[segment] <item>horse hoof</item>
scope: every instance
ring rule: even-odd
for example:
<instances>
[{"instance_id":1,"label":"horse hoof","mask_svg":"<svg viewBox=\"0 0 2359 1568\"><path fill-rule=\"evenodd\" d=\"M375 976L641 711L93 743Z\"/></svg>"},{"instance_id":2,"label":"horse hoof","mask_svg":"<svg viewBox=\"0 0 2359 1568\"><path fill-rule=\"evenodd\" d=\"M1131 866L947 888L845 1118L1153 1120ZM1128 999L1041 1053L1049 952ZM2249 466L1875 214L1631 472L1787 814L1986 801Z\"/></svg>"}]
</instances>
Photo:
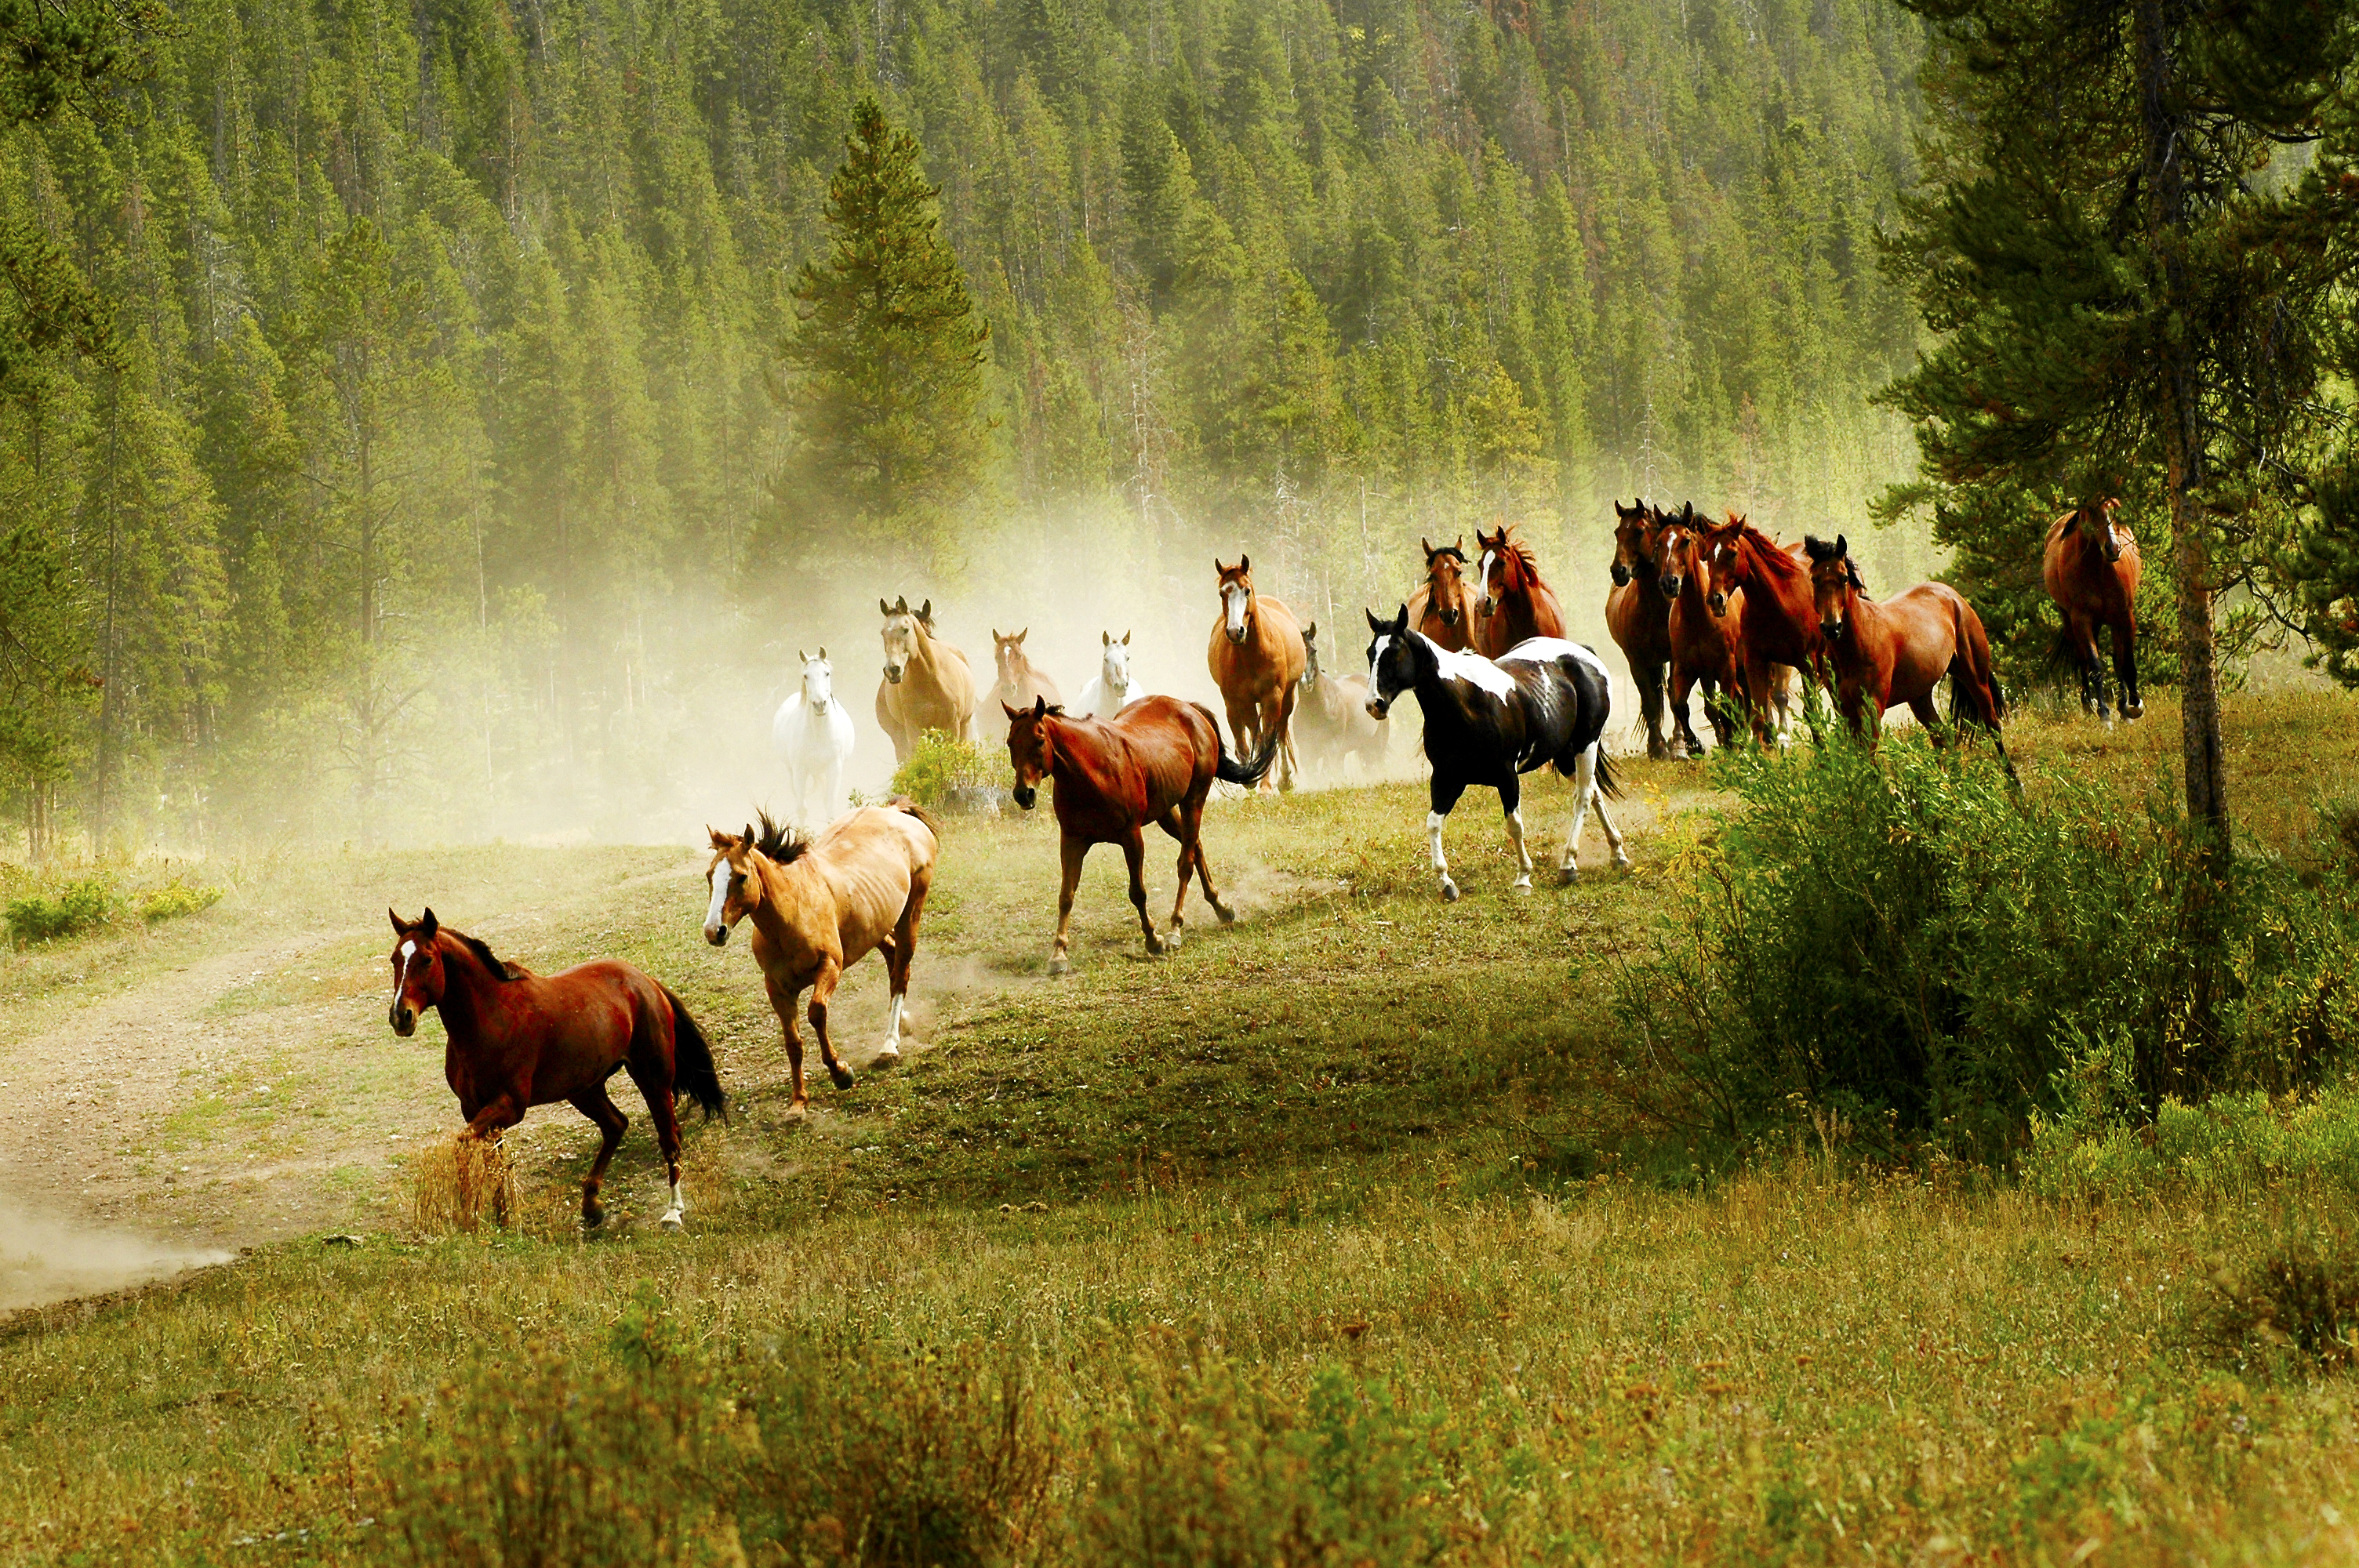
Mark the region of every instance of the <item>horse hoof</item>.
<instances>
[{"instance_id":1,"label":"horse hoof","mask_svg":"<svg viewBox=\"0 0 2359 1568\"><path fill-rule=\"evenodd\" d=\"M886 1044L871 1058L870 1070L875 1071L893 1066L901 1061L901 1054L897 1044Z\"/></svg>"},{"instance_id":2,"label":"horse hoof","mask_svg":"<svg viewBox=\"0 0 2359 1568\"><path fill-rule=\"evenodd\" d=\"M1511 892L1528 894L1533 891L1532 880L1528 874L1518 876L1511 885Z\"/></svg>"},{"instance_id":3,"label":"horse hoof","mask_svg":"<svg viewBox=\"0 0 2359 1568\"><path fill-rule=\"evenodd\" d=\"M660 1228L666 1232L678 1233L684 1230L684 1222L682 1215L677 1211L669 1211L663 1215L659 1222Z\"/></svg>"},{"instance_id":4,"label":"horse hoof","mask_svg":"<svg viewBox=\"0 0 2359 1568\"><path fill-rule=\"evenodd\" d=\"M1560 885L1566 887L1577 885L1580 880L1580 872L1576 865L1567 865L1561 868L1560 877Z\"/></svg>"},{"instance_id":5,"label":"horse hoof","mask_svg":"<svg viewBox=\"0 0 2359 1568\"><path fill-rule=\"evenodd\" d=\"M1454 882L1446 878L1441 882L1441 892L1444 901L1448 903L1457 902L1460 897L1460 891Z\"/></svg>"},{"instance_id":6,"label":"horse hoof","mask_svg":"<svg viewBox=\"0 0 2359 1568\"><path fill-rule=\"evenodd\" d=\"M1046 972L1051 978L1061 978L1071 973L1071 967L1067 958L1061 955L1055 955L1049 959Z\"/></svg>"},{"instance_id":7,"label":"horse hoof","mask_svg":"<svg viewBox=\"0 0 2359 1568\"><path fill-rule=\"evenodd\" d=\"M1166 949L1172 952L1177 952L1182 946L1183 934L1181 927L1175 925L1169 933L1163 938Z\"/></svg>"},{"instance_id":8,"label":"horse hoof","mask_svg":"<svg viewBox=\"0 0 2359 1568\"><path fill-rule=\"evenodd\" d=\"M781 1119L789 1123L799 1123L807 1119L809 1113L807 1101L798 1100L791 1104Z\"/></svg>"},{"instance_id":9,"label":"horse hoof","mask_svg":"<svg viewBox=\"0 0 2359 1568\"><path fill-rule=\"evenodd\" d=\"M1223 906L1215 905L1215 913L1220 923L1224 925L1234 924L1237 918L1234 910Z\"/></svg>"},{"instance_id":10,"label":"horse hoof","mask_svg":"<svg viewBox=\"0 0 2359 1568\"><path fill-rule=\"evenodd\" d=\"M602 1209L586 1207L582 1217L581 1225L584 1232L594 1232L603 1227L605 1221L605 1217Z\"/></svg>"},{"instance_id":11,"label":"horse hoof","mask_svg":"<svg viewBox=\"0 0 2359 1568\"><path fill-rule=\"evenodd\" d=\"M849 1090L854 1086L855 1080L853 1073L847 1067L839 1065L830 1068L830 1076L836 1088L840 1090Z\"/></svg>"},{"instance_id":12,"label":"horse hoof","mask_svg":"<svg viewBox=\"0 0 2359 1568\"><path fill-rule=\"evenodd\" d=\"M1631 860L1626 854L1617 851L1614 857L1613 865L1617 871L1625 873L1631 871L1632 867Z\"/></svg>"}]
</instances>

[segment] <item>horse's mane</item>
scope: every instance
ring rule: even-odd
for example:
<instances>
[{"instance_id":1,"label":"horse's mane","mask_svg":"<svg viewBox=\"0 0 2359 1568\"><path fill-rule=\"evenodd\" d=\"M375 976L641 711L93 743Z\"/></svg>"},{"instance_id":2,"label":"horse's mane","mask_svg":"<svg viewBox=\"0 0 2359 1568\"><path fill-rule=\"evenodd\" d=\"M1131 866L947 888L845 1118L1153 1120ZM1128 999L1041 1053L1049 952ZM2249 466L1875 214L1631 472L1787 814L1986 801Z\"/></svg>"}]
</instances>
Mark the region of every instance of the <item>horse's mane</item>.
<instances>
[{"instance_id":1,"label":"horse's mane","mask_svg":"<svg viewBox=\"0 0 2359 1568\"><path fill-rule=\"evenodd\" d=\"M777 864L787 865L800 858L810 849L810 840L788 827L774 821L766 811L757 811L758 831L752 848Z\"/></svg>"},{"instance_id":2,"label":"horse's mane","mask_svg":"<svg viewBox=\"0 0 2359 1568\"><path fill-rule=\"evenodd\" d=\"M1512 537L1508 527L1503 527L1498 536L1497 547L1503 558L1512 563L1526 579L1535 582L1540 579L1534 559L1520 539Z\"/></svg>"},{"instance_id":3,"label":"horse's mane","mask_svg":"<svg viewBox=\"0 0 2359 1568\"><path fill-rule=\"evenodd\" d=\"M1738 529L1741 541L1753 546L1757 567L1765 575L1789 584L1808 584L1808 568L1773 538L1753 525L1743 516L1732 511L1728 515L1728 523Z\"/></svg>"},{"instance_id":4,"label":"horse's mane","mask_svg":"<svg viewBox=\"0 0 2359 1568\"><path fill-rule=\"evenodd\" d=\"M496 981L506 982L520 979L523 971L498 957L483 939L464 934L446 926L441 931L460 944L479 961Z\"/></svg>"}]
</instances>

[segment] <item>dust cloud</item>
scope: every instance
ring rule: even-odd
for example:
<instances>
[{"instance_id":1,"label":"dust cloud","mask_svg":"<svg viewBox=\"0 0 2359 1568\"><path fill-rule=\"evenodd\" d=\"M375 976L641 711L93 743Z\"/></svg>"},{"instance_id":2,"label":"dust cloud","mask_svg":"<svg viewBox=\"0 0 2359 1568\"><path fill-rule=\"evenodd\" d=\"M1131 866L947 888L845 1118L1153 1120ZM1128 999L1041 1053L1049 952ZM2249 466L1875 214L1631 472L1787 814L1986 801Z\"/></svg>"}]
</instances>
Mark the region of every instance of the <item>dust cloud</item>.
<instances>
[{"instance_id":1,"label":"dust cloud","mask_svg":"<svg viewBox=\"0 0 2359 1568\"><path fill-rule=\"evenodd\" d=\"M144 1283L190 1269L230 1261L234 1253L165 1246L129 1233L94 1228L34 1217L8 1200L0 1199L0 1312L13 1311Z\"/></svg>"}]
</instances>

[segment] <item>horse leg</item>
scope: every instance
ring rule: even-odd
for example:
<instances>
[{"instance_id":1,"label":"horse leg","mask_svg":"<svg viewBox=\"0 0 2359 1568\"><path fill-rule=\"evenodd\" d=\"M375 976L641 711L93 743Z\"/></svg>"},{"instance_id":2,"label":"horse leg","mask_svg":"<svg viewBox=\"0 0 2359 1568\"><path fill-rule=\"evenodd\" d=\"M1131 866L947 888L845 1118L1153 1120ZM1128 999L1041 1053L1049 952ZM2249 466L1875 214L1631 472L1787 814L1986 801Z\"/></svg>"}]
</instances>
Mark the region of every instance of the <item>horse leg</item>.
<instances>
[{"instance_id":1,"label":"horse leg","mask_svg":"<svg viewBox=\"0 0 2359 1568\"><path fill-rule=\"evenodd\" d=\"M649 1109L669 1179L669 1203L658 1223L663 1230L678 1231L683 1228L684 1203L681 1187L681 1141L678 1122L676 1098L669 1064L656 1059L652 1051L645 1061L635 1059L628 1069Z\"/></svg>"},{"instance_id":2,"label":"horse leg","mask_svg":"<svg viewBox=\"0 0 2359 1568\"><path fill-rule=\"evenodd\" d=\"M826 769L824 793L821 802L821 816L817 826L823 827L833 820L840 811L840 803L842 799L842 779L844 764L840 754Z\"/></svg>"},{"instance_id":3,"label":"horse leg","mask_svg":"<svg viewBox=\"0 0 2359 1568\"><path fill-rule=\"evenodd\" d=\"M627 1127L627 1117L614 1105L603 1082L572 1098L569 1102L600 1128L603 1141L582 1189L582 1224L585 1229L594 1229L603 1225L605 1216L597 1197L606 1171Z\"/></svg>"},{"instance_id":4,"label":"horse leg","mask_svg":"<svg viewBox=\"0 0 2359 1568\"><path fill-rule=\"evenodd\" d=\"M1456 902L1460 895L1459 889L1450 876L1443 844L1443 828L1448 816L1463 792L1464 783L1454 779L1447 780L1438 769L1430 783L1428 829L1432 867L1440 880L1441 892L1445 902Z\"/></svg>"},{"instance_id":5,"label":"horse leg","mask_svg":"<svg viewBox=\"0 0 2359 1568\"><path fill-rule=\"evenodd\" d=\"M1191 859L1202 896L1223 925L1233 924L1236 918L1234 912L1220 901L1210 878L1209 866L1201 848L1201 827L1204 801L1200 795L1181 805L1178 809L1182 826L1182 865L1180 892L1184 899L1187 879L1186 865Z\"/></svg>"},{"instance_id":6,"label":"horse leg","mask_svg":"<svg viewBox=\"0 0 2359 1568\"><path fill-rule=\"evenodd\" d=\"M884 1046L872 1060L872 1067L886 1065L898 1062L900 1033L905 1013L910 970L919 925L929 885L929 877L913 881L911 894L886 949L886 960L891 996L887 1032Z\"/></svg>"},{"instance_id":7,"label":"horse leg","mask_svg":"<svg viewBox=\"0 0 2359 1568\"><path fill-rule=\"evenodd\" d=\"M807 1015L819 1043L822 1061L838 1090L848 1090L854 1086L854 1075L838 1057L833 1048L828 1024L830 1007L834 991L842 975L842 966L831 957L823 960L814 982Z\"/></svg>"},{"instance_id":8,"label":"horse leg","mask_svg":"<svg viewBox=\"0 0 2359 1568\"><path fill-rule=\"evenodd\" d=\"M803 1044L798 1028L796 1000L799 988L783 988L777 985L766 983L766 989L774 1010L780 1021L790 1067L792 1096L787 1119L800 1120L807 1115L808 1093L805 1078Z\"/></svg>"},{"instance_id":9,"label":"horse leg","mask_svg":"<svg viewBox=\"0 0 2359 1568\"><path fill-rule=\"evenodd\" d=\"M1909 701L1908 706L1919 723L1936 746L1945 745L1951 738L1945 732L1940 724L1938 710L1931 695L1928 694Z\"/></svg>"},{"instance_id":10,"label":"horse leg","mask_svg":"<svg viewBox=\"0 0 2359 1568\"><path fill-rule=\"evenodd\" d=\"M1594 778L1603 742L1592 742L1577 758L1573 776L1576 796L1572 819L1566 839L1562 865L1563 880L1568 885L1577 879L1577 848L1586 809L1593 806L1610 848L1612 862L1616 870L1627 871L1631 865L1623 837L1611 819L1603 791Z\"/></svg>"},{"instance_id":11,"label":"horse leg","mask_svg":"<svg viewBox=\"0 0 2359 1568\"><path fill-rule=\"evenodd\" d=\"M1690 691L1697 683L1695 676L1674 660L1670 667L1669 709L1674 739L1671 752L1676 757L1696 758L1703 755L1704 748L1692 727L1690 705Z\"/></svg>"},{"instance_id":12,"label":"horse leg","mask_svg":"<svg viewBox=\"0 0 2359 1568\"><path fill-rule=\"evenodd\" d=\"M2074 659L2082 676L2083 712L2093 712L2110 728L2113 721L2108 709L2101 659L2096 642L2096 628L2089 618L2077 614L2071 617L2068 630Z\"/></svg>"},{"instance_id":13,"label":"horse leg","mask_svg":"<svg viewBox=\"0 0 2359 1568\"><path fill-rule=\"evenodd\" d=\"M1277 700L1277 727L1280 738L1281 765L1282 774L1278 786L1281 792L1291 792L1295 787L1299 763L1292 723L1299 689L1299 685L1288 684Z\"/></svg>"},{"instance_id":14,"label":"horse leg","mask_svg":"<svg viewBox=\"0 0 2359 1568\"><path fill-rule=\"evenodd\" d=\"M2136 672L2134 621L2126 615L2113 623L2111 631L2112 653L2119 687L2119 708L2123 719L2135 720L2143 717L2143 704Z\"/></svg>"},{"instance_id":15,"label":"horse leg","mask_svg":"<svg viewBox=\"0 0 2359 1568\"><path fill-rule=\"evenodd\" d=\"M1509 838L1517 864L1517 874L1511 885L1511 891L1528 894L1532 888L1531 876L1533 863L1526 847L1525 827L1520 810L1520 779L1511 775L1501 786L1499 792Z\"/></svg>"},{"instance_id":16,"label":"horse leg","mask_svg":"<svg viewBox=\"0 0 2359 1568\"><path fill-rule=\"evenodd\" d=\"M1662 661L1650 661L1636 672L1640 693L1642 714L1647 730L1647 754L1650 760L1664 760L1671 750L1663 733L1666 670Z\"/></svg>"},{"instance_id":17,"label":"horse leg","mask_svg":"<svg viewBox=\"0 0 2359 1568\"><path fill-rule=\"evenodd\" d=\"M1147 908L1147 894L1143 878L1144 847L1142 828L1133 826L1121 844L1128 874L1130 897L1140 923L1147 953L1151 956L1159 956L1163 950L1163 945L1154 927Z\"/></svg>"},{"instance_id":18,"label":"horse leg","mask_svg":"<svg viewBox=\"0 0 2359 1568\"><path fill-rule=\"evenodd\" d=\"M1061 838L1060 852L1062 877L1059 900L1058 921L1048 967L1049 976L1060 976L1069 972L1069 930L1071 907L1086 855L1091 846L1091 841L1067 834Z\"/></svg>"},{"instance_id":19,"label":"horse leg","mask_svg":"<svg viewBox=\"0 0 2359 1568\"><path fill-rule=\"evenodd\" d=\"M1182 805L1175 806L1158 818L1156 825L1180 844L1177 870L1177 887L1169 933L1165 939L1167 947L1176 951L1182 946L1184 932L1184 905L1193 871L1193 847L1186 833Z\"/></svg>"}]
</instances>

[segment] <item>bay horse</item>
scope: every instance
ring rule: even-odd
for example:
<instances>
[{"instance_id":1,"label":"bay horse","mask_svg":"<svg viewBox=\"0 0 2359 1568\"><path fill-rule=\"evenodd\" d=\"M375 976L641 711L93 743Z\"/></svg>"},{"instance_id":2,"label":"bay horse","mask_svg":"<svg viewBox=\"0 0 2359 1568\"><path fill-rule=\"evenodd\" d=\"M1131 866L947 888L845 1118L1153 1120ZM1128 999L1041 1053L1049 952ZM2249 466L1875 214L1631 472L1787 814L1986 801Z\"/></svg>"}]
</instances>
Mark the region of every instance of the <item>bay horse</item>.
<instances>
[{"instance_id":1,"label":"bay horse","mask_svg":"<svg viewBox=\"0 0 2359 1568\"><path fill-rule=\"evenodd\" d=\"M1618 868L1627 868L1629 860L1603 804L1620 794L1600 741L1610 716L1612 682L1602 662L1586 647L1557 639L1529 639L1495 662L1476 654L1446 651L1410 628L1406 604L1389 623L1369 611L1369 715L1382 719L1402 692L1414 692L1424 717L1424 747L1432 767L1428 828L1432 864L1445 901L1456 902L1460 891L1450 875L1443 845L1443 824L1466 787L1478 784L1497 789L1518 865L1514 891L1529 892L1533 868L1520 810L1520 774L1552 764L1573 782L1574 802L1559 870L1564 884L1578 880L1577 848L1587 812L1593 802Z\"/></svg>"},{"instance_id":2,"label":"bay horse","mask_svg":"<svg viewBox=\"0 0 2359 1568\"><path fill-rule=\"evenodd\" d=\"M1295 722L1298 739L1309 762L1332 764L1340 773L1346 758L1357 757L1367 773L1381 772L1387 753L1388 727L1367 713L1368 687L1364 677L1357 675L1330 676L1322 669L1318 643L1318 626L1314 621L1305 630L1306 665Z\"/></svg>"},{"instance_id":3,"label":"bay horse","mask_svg":"<svg viewBox=\"0 0 2359 1568\"><path fill-rule=\"evenodd\" d=\"M441 925L429 906L416 923L387 911L397 941L389 957L395 982L386 1019L397 1036L410 1038L423 1011L439 1009L446 1032L445 1076L468 1122L464 1136L494 1141L535 1106L567 1101L600 1128L602 1143L582 1188L582 1224L594 1230L605 1218L598 1198L603 1176L629 1123L605 1088L616 1069L626 1071L647 1103L669 1176L669 1203L659 1222L667 1231L682 1229L684 1212L675 1092L686 1091L710 1117L727 1110L709 1044L676 994L621 959L595 960L545 978L498 958L485 942Z\"/></svg>"},{"instance_id":4,"label":"bay horse","mask_svg":"<svg viewBox=\"0 0 2359 1568\"><path fill-rule=\"evenodd\" d=\"M1504 523L1494 535L1477 530L1478 559L1473 651L1495 661L1518 644L1533 637L1564 640L1567 627L1559 599L1539 576L1534 560L1521 543L1511 538L1511 528Z\"/></svg>"},{"instance_id":5,"label":"bay horse","mask_svg":"<svg viewBox=\"0 0 2359 1568\"><path fill-rule=\"evenodd\" d=\"M1654 546L1667 516L1640 499L1626 510L1615 500L1614 550L1605 611L1609 633L1623 652L1638 692L1649 759L1663 759L1671 753L1663 732L1666 676L1671 662L1670 600L1660 589Z\"/></svg>"},{"instance_id":6,"label":"bay horse","mask_svg":"<svg viewBox=\"0 0 2359 1568\"><path fill-rule=\"evenodd\" d=\"M2095 634L2100 627L2110 629L2112 656L2120 688L2120 713L2127 720L2143 717L2143 705L2136 667L2135 600L2142 568L2138 546L2129 528L2114 520L2120 499L2109 497L2064 514L2051 522L2043 546L2043 580L2064 617L2062 645L2081 676L2084 712L2092 710L2109 727L2112 723Z\"/></svg>"},{"instance_id":7,"label":"bay horse","mask_svg":"<svg viewBox=\"0 0 2359 1568\"><path fill-rule=\"evenodd\" d=\"M1234 568L1215 561L1222 613L1212 633L1208 652L1209 669L1222 696L1233 736L1242 755L1258 755L1275 737L1280 750L1279 788L1292 788L1297 762L1290 727L1306 655L1299 623L1292 611L1277 598L1257 594L1253 588L1249 556L1243 556Z\"/></svg>"},{"instance_id":8,"label":"bay horse","mask_svg":"<svg viewBox=\"0 0 2359 1568\"><path fill-rule=\"evenodd\" d=\"M1109 719L1071 717L1038 699L1029 710L1007 709L1009 754L1015 776L1014 798L1024 810L1034 808L1040 780L1050 780L1052 807L1060 833L1061 880L1057 923L1047 970L1051 976L1067 973L1071 906L1087 852L1099 842L1120 845L1128 869L1130 898L1138 915L1149 956L1180 946L1184 929L1182 914L1191 872L1222 924L1233 923L1235 914L1216 897L1200 840L1205 801L1215 780L1252 787L1268 774L1280 745L1279 731L1266 733L1259 753L1249 762L1233 759L1222 745L1217 724L1206 706L1163 696L1147 696ZM1178 885L1169 937L1159 939L1147 909L1143 874L1144 828L1153 823L1179 842Z\"/></svg>"},{"instance_id":9,"label":"bay horse","mask_svg":"<svg viewBox=\"0 0 2359 1568\"><path fill-rule=\"evenodd\" d=\"M1997 740L2004 706L1983 624L1974 610L1951 586L1923 582L1881 601L1870 600L1847 546L1846 535L1830 543L1807 535L1804 542L1816 607L1839 707L1854 735L1866 737L1878 730L1886 709L1906 704L1932 736L1940 736L1932 694L1944 676L1951 677L1953 716L1987 730Z\"/></svg>"},{"instance_id":10,"label":"bay horse","mask_svg":"<svg viewBox=\"0 0 2359 1568\"><path fill-rule=\"evenodd\" d=\"M1102 661L1100 674L1085 686L1074 707L1078 714L1084 717L1111 718L1136 698L1145 695L1145 688L1133 678L1129 660L1129 646L1132 633L1128 630L1122 640L1112 639L1110 632L1102 632Z\"/></svg>"},{"instance_id":11,"label":"bay horse","mask_svg":"<svg viewBox=\"0 0 2359 1568\"><path fill-rule=\"evenodd\" d=\"M1748 708L1756 741L1767 746L1771 739L1771 716L1776 690L1784 683L1774 668L1780 665L1823 676L1825 650L1809 573L1791 548L1781 546L1732 509L1723 523L1707 526L1698 539L1708 580L1707 607L1715 618L1734 623L1739 690Z\"/></svg>"},{"instance_id":12,"label":"bay horse","mask_svg":"<svg viewBox=\"0 0 2359 1568\"><path fill-rule=\"evenodd\" d=\"M831 820L843 801L842 776L856 746L856 732L847 707L832 693L832 665L823 644L815 655L797 654L802 671L800 690L788 697L775 714L772 735L773 748L785 763L794 801L793 819L807 825ZM815 797L819 808L815 816L810 809Z\"/></svg>"},{"instance_id":13,"label":"bay horse","mask_svg":"<svg viewBox=\"0 0 2359 1568\"><path fill-rule=\"evenodd\" d=\"M880 597L885 665L875 701L875 718L894 744L897 765L907 762L920 737L929 730L940 730L962 741L971 741L976 690L965 654L935 634L929 599L913 611L903 596L888 606Z\"/></svg>"},{"instance_id":14,"label":"bay horse","mask_svg":"<svg viewBox=\"0 0 2359 1568\"><path fill-rule=\"evenodd\" d=\"M785 1038L793 1081L788 1119L805 1117L809 1099L795 1011L801 991L810 989L808 1017L836 1088L853 1088L855 1076L836 1055L829 1029L830 1005L845 972L871 951L881 953L887 968L890 1000L886 1037L871 1065L888 1065L899 1060L899 1042L915 946L938 855L938 838L932 819L912 801L899 797L883 806L865 806L842 816L813 838L795 834L763 814L739 836L708 829L712 858L708 865L709 902L702 930L708 943L723 946L735 925L750 916L754 926L751 947Z\"/></svg>"},{"instance_id":15,"label":"bay horse","mask_svg":"<svg viewBox=\"0 0 2359 1568\"><path fill-rule=\"evenodd\" d=\"M1729 703L1721 697L1726 692L1732 701L1738 688L1737 622L1712 616L1707 603L1707 574L1701 556L1701 531L1689 503L1678 516L1664 514L1657 529L1654 551L1656 588L1666 602L1669 665L1669 715L1672 724L1675 754L1701 758L1705 748L1690 724L1690 694L1702 687L1704 710L1722 748L1732 741Z\"/></svg>"},{"instance_id":16,"label":"bay horse","mask_svg":"<svg viewBox=\"0 0 2359 1568\"><path fill-rule=\"evenodd\" d=\"M1030 662L1023 647L1028 633L1028 627L1006 636L992 629L996 680L989 697L1006 706L1027 707L1036 698L1044 698L1053 706L1063 700L1054 680Z\"/></svg>"},{"instance_id":17,"label":"bay horse","mask_svg":"<svg viewBox=\"0 0 2359 1568\"><path fill-rule=\"evenodd\" d=\"M1468 563L1462 536L1456 542L1437 548L1421 536L1420 545L1426 558L1426 579L1408 601L1413 626L1446 650L1461 651L1470 647L1474 617L1473 598L1465 582L1464 570Z\"/></svg>"}]
</instances>

